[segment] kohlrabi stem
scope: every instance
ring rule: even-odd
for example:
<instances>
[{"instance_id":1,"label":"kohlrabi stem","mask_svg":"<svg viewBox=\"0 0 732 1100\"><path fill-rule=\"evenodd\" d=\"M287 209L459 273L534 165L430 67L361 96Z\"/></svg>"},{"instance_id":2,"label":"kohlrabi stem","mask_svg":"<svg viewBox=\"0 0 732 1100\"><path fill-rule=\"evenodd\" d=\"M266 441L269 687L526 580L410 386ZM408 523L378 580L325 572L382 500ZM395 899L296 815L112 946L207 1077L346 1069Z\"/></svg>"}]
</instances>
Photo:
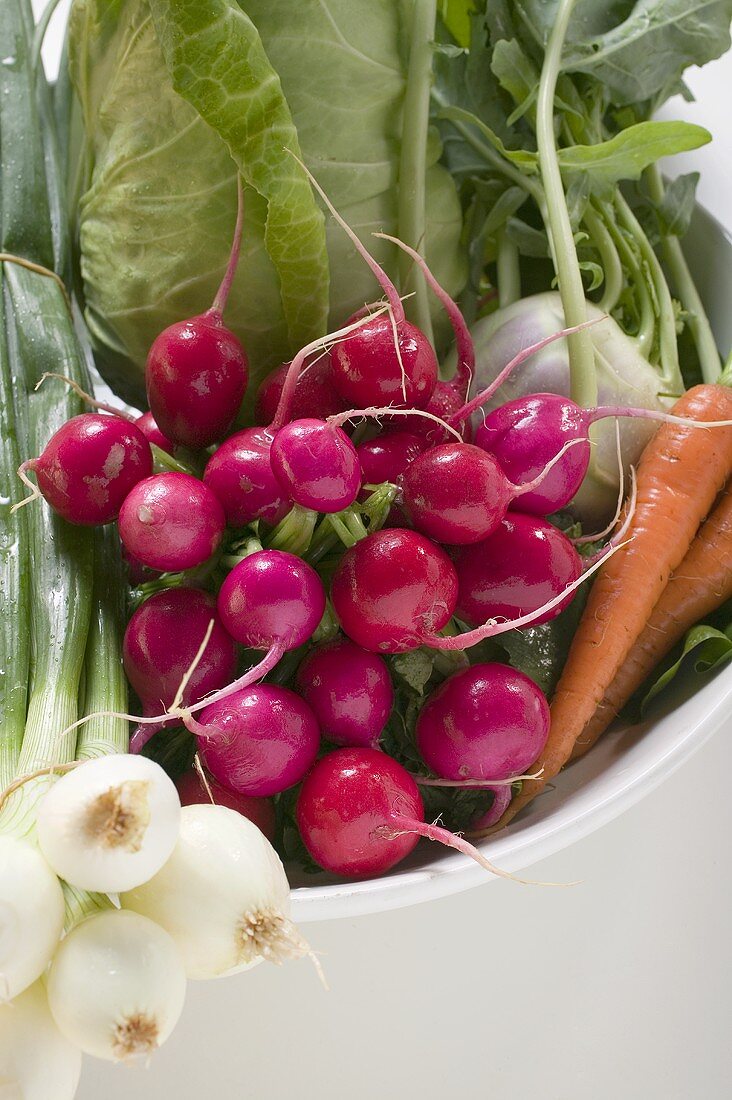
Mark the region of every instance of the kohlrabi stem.
<instances>
[{"instance_id":1,"label":"kohlrabi stem","mask_svg":"<svg viewBox=\"0 0 732 1100\"><path fill-rule=\"evenodd\" d=\"M547 229L555 262L566 325L575 326L586 320L586 299L559 166L554 128L554 100L564 41L576 0L560 0L547 46L541 73L537 103L537 144L547 212ZM597 400L597 383L592 339L587 331L579 331L568 338L571 391L571 397L577 404L588 407L595 405Z\"/></svg>"},{"instance_id":2,"label":"kohlrabi stem","mask_svg":"<svg viewBox=\"0 0 732 1100\"><path fill-rule=\"evenodd\" d=\"M426 158L433 56L432 45L435 33L436 0L413 0L407 81L402 116L402 132L398 190L398 237L414 249L424 248L426 232ZM407 286L411 275L414 281L415 294L406 307L409 318L432 341L432 325L427 290L423 275L414 269L404 254L400 254L398 267L402 289Z\"/></svg>"},{"instance_id":3,"label":"kohlrabi stem","mask_svg":"<svg viewBox=\"0 0 732 1100\"><path fill-rule=\"evenodd\" d=\"M244 217L243 188L241 176L237 171L237 215L230 255L224 275L211 307L208 312L221 318L225 309L238 265L242 238Z\"/></svg>"},{"instance_id":4,"label":"kohlrabi stem","mask_svg":"<svg viewBox=\"0 0 732 1100\"><path fill-rule=\"evenodd\" d=\"M126 711L128 704L128 689L122 661L122 640L125 625L124 584L119 542L115 526L95 528L93 605L86 652L85 673L84 714L93 714L101 710ZM128 749L128 724L123 718L96 718L81 728L75 755L80 760L112 753L125 753Z\"/></svg>"},{"instance_id":5,"label":"kohlrabi stem","mask_svg":"<svg viewBox=\"0 0 732 1100\"><path fill-rule=\"evenodd\" d=\"M621 227L626 228L638 244L643 261L647 264L658 305L657 323L661 373L665 389L673 393L683 393L684 385L679 365L675 315L671 295L658 258L639 222L621 193L617 190L616 205Z\"/></svg>"},{"instance_id":6,"label":"kohlrabi stem","mask_svg":"<svg viewBox=\"0 0 732 1100\"><path fill-rule=\"evenodd\" d=\"M604 284L603 295L597 306L604 312L610 314L617 304L623 288L623 271L617 249L609 232L600 216L590 202L587 206L584 215L584 222L591 236L593 243L599 254L604 275Z\"/></svg>"},{"instance_id":7,"label":"kohlrabi stem","mask_svg":"<svg viewBox=\"0 0 732 1100\"><path fill-rule=\"evenodd\" d=\"M636 296L640 302L638 331L632 338L643 356L650 361L655 339L656 319L653 303L645 274L641 267L639 258L631 244L627 235L619 226L613 203L601 201L599 205L602 219L606 228L616 247L622 262L632 277Z\"/></svg>"},{"instance_id":8,"label":"kohlrabi stem","mask_svg":"<svg viewBox=\"0 0 732 1100\"><path fill-rule=\"evenodd\" d=\"M509 237L504 228L497 233L497 255L496 259L499 308L503 308L521 299L521 282L518 247Z\"/></svg>"},{"instance_id":9,"label":"kohlrabi stem","mask_svg":"<svg viewBox=\"0 0 732 1100\"><path fill-rule=\"evenodd\" d=\"M687 313L687 322L695 344L704 381L710 383L718 381L721 370L721 359L710 323L687 263L678 236L662 236L661 247L662 256L683 307ZM645 173L651 198L658 206L664 199L664 185L657 165L651 165Z\"/></svg>"}]
</instances>

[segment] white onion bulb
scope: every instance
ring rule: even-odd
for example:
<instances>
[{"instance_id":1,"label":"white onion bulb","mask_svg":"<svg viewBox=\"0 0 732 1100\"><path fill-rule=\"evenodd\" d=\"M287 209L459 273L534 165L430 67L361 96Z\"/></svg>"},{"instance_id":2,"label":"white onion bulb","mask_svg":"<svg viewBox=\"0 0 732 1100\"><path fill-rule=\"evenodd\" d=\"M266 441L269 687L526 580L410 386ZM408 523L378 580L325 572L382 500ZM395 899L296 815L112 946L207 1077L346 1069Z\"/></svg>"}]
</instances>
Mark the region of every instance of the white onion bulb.
<instances>
[{"instance_id":1,"label":"white onion bulb","mask_svg":"<svg viewBox=\"0 0 732 1100\"><path fill-rule=\"evenodd\" d=\"M64 897L58 878L38 850L29 843L10 836L0 836L0 1001L11 1000L38 979L45 969L58 945L63 930L64 916Z\"/></svg>"},{"instance_id":2,"label":"white onion bulb","mask_svg":"<svg viewBox=\"0 0 732 1100\"><path fill-rule=\"evenodd\" d=\"M174 784L159 765L144 756L117 754L89 760L60 778L51 788L40 805L37 825L38 841L44 856L59 876L80 890L115 893L132 888L152 877L167 860L176 843L180 819L180 801Z\"/></svg>"},{"instance_id":3,"label":"white onion bulb","mask_svg":"<svg viewBox=\"0 0 732 1100\"><path fill-rule=\"evenodd\" d=\"M153 922L132 912L108 910L91 916L75 927L63 941L52 963L47 982L49 1006L60 1031L84 1052L100 1058L117 1061L149 1056L171 1033L181 1013L185 997L186 979L180 955L170 936Z\"/></svg>"},{"instance_id":4,"label":"white onion bulb","mask_svg":"<svg viewBox=\"0 0 732 1100\"><path fill-rule=\"evenodd\" d=\"M253 823L234 810L217 805L203 804L183 807L179 842L165 866L147 883L121 896L122 906L150 917L170 933L182 953L188 978L207 979L237 972L265 959L276 963L311 952L290 920L290 891L284 868L274 848Z\"/></svg>"},{"instance_id":5,"label":"white onion bulb","mask_svg":"<svg viewBox=\"0 0 732 1100\"><path fill-rule=\"evenodd\" d=\"M0 1099L5 1100L73 1100L80 1077L82 1060L81 1051L67 1040L59 1031L49 1011L45 988L39 980L10 1003L0 1005Z\"/></svg>"}]
</instances>

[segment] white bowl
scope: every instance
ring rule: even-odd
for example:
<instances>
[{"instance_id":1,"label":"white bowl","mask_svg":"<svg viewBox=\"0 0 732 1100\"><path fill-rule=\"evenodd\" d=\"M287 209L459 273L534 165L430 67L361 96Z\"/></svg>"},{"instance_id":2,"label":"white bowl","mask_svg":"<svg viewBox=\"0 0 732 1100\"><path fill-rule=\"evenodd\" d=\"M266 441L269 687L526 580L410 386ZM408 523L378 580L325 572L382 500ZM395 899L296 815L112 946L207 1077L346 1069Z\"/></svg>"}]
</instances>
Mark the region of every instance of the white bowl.
<instances>
[{"instance_id":1,"label":"white bowl","mask_svg":"<svg viewBox=\"0 0 732 1100\"><path fill-rule=\"evenodd\" d=\"M479 845L494 865L516 872L592 833L644 797L688 759L724 723L732 729L732 663L718 672L695 694L689 684L680 684L666 694L647 722L630 728L617 725L603 737L587 756L567 769L552 786L499 835ZM343 882L324 875L315 877L311 885L296 886L292 891L293 917L297 922L336 919L395 909L466 890L486 881L487 873L469 858L422 841L412 857L384 876L367 881ZM714 218L698 208L684 246L714 328L719 346L726 351L732 344L732 238Z\"/></svg>"}]
</instances>

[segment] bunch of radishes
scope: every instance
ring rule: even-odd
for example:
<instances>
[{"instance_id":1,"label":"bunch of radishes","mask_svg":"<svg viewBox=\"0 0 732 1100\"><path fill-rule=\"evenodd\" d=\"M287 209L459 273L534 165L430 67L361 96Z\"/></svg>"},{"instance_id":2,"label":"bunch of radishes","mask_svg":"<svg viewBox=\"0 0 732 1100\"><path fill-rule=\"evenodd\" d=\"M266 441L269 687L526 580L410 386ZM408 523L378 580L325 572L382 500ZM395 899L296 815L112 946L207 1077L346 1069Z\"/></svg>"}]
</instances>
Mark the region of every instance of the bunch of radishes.
<instances>
[{"instance_id":1,"label":"bunch of radishes","mask_svg":"<svg viewBox=\"0 0 732 1100\"><path fill-rule=\"evenodd\" d=\"M263 381L256 398L258 425L229 434L246 392L247 354L221 319L239 256L242 193L230 262L211 310L165 329L150 349L147 366L148 412L133 423L113 410L78 415L56 434L40 457L25 463L49 504L74 524L117 523L127 561L157 589L131 615L124 641L124 667L143 708L130 745L134 753L168 726L183 724L196 738L199 759L210 777L206 795L251 814L272 812L267 800L302 782L295 815L304 844L319 866L341 875L378 875L409 854L421 835L467 850L466 841L426 822L416 777L378 748L394 694L385 656L417 649L465 650L490 636L555 617L591 570L570 540L544 517L570 503L588 467L590 425L601 416L648 414L645 410L581 409L565 398L543 393L510 402L484 417L473 434L471 418L521 363L556 334L517 355L488 390L467 400L474 367L472 342L463 317L416 252L405 247L447 310L457 338L458 368L450 381L439 380L437 358L426 336L407 320L398 291L323 195L324 200L377 277L386 301L365 307L340 329L309 345ZM424 702L414 732L419 755L436 782L482 784L495 798L483 827L498 818L511 796L511 784L538 757L548 734L549 712L543 693L526 675L504 664L481 663L455 671ZM200 476L175 470L153 474L151 443L172 455L201 455ZM237 677L241 646L264 655Z\"/></svg>"}]
</instances>

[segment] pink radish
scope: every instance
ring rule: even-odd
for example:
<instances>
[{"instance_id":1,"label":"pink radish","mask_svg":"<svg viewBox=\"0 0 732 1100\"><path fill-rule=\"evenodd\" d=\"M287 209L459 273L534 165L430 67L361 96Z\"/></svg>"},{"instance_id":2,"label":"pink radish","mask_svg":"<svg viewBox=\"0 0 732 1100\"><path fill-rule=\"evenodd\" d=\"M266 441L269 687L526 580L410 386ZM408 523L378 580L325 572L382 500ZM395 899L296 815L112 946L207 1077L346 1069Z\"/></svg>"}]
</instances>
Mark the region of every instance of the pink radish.
<instances>
[{"instance_id":1,"label":"pink radish","mask_svg":"<svg viewBox=\"0 0 732 1100\"><path fill-rule=\"evenodd\" d=\"M226 271L211 308L203 314L171 325L156 338L149 351L146 367L146 382L148 402L155 420L163 434L176 444L198 449L208 446L223 437L234 422L246 389L248 377L248 363L244 349L234 333L224 326L222 317L238 263L243 223L242 181L237 176L238 194L238 213L230 256Z\"/></svg>"},{"instance_id":2,"label":"pink radish","mask_svg":"<svg viewBox=\"0 0 732 1100\"><path fill-rule=\"evenodd\" d=\"M516 669L497 663L482 663L455 673L438 686L420 710L415 731L417 747L424 761L436 775L449 780L477 779L504 780L524 772L540 755L549 733L549 707L543 694L534 682Z\"/></svg>"},{"instance_id":3,"label":"pink radish","mask_svg":"<svg viewBox=\"0 0 732 1100\"><path fill-rule=\"evenodd\" d=\"M417 648L430 636L444 627L454 612L457 599L457 577L454 567L444 551L417 532L400 529L385 529L359 541L344 554L335 571L331 591L333 605L344 632L359 645L372 652L398 653Z\"/></svg>"},{"instance_id":4,"label":"pink radish","mask_svg":"<svg viewBox=\"0 0 732 1100\"><path fill-rule=\"evenodd\" d=\"M292 420L308 418L326 419L344 408L343 403L333 386L329 352L321 352L319 358L304 367L297 380L289 413ZM269 373L260 384L255 403L255 419L257 424L268 425L275 417L282 390L291 364L286 363Z\"/></svg>"},{"instance_id":5,"label":"pink radish","mask_svg":"<svg viewBox=\"0 0 732 1100\"><path fill-rule=\"evenodd\" d=\"M301 780L313 764L319 748L320 732L315 715L305 701L289 689L260 683L235 692L203 709L197 719L187 717L184 724L198 739L200 756L205 767L223 785L242 794L263 798L284 791Z\"/></svg>"},{"instance_id":6,"label":"pink radish","mask_svg":"<svg viewBox=\"0 0 732 1100\"><path fill-rule=\"evenodd\" d=\"M510 511L488 538L472 545L457 548L453 555L453 561L458 575L459 591L456 615L471 626L476 626L492 618L513 618L537 610L563 591L582 574L582 560L571 542L560 530L541 518ZM564 610L562 603L534 621L533 626L548 621Z\"/></svg>"},{"instance_id":7,"label":"pink radish","mask_svg":"<svg viewBox=\"0 0 732 1100\"><path fill-rule=\"evenodd\" d=\"M413 461L405 471L402 481L404 511L417 529L437 541L455 545L474 543L486 538L499 524L513 501L527 493L530 486L539 485L559 460L557 456L532 481L519 486L510 482L494 456L472 444L451 442L430 449Z\"/></svg>"},{"instance_id":8,"label":"pink radish","mask_svg":"<svg viewBox=\"0 0 732 1100\"><path fill-rule=\"evenodd\" d=\"M175 451L175 445L160 429L153 417L149 411L140 415L135 421L136 425L144 435L150 444L154 444L159 448L169 454L173 455Z\"/></svg>"},{"instance_id":9,"label":"pink radish","mask_svg":"<svg viewBox=\"0 0 732 1100\"><path fill-rule=\"evenodd\" d=\"M237 648L233 639L223 627L218 617L214 597L198 589L187 587L177 587L158 592L141 604L131 617L125 631L123 646L123 661L126 674L143 707L144 714L151 715L163 710L173 702L183 679L190 667L212 619L214 624L207 646L185 686L182 701L186 707L229 683L235 674L237 663Z\"/></svg>"},{"instance_id":10,"label":"pink radish","mask_svg":"<svg viewBox=\"0 0 732 1100\"><path fill-rule=\"evenodd\" d=\"M361 468L355 447L342 429L333 423L312 419L302 419L293 421L279 429L274 437L270 453L271 466L284 494L301 506L322 513L339 512L354 502L361 487Z\"/></svg>"},{"instance_id":11,"label":"pink radish","mask_svg":"<svg viewBox=\"0 0 732 1100\"><path fill-rule=\"evenodd\" d=\"M313 709L324 737L335 744L345 746L366 746L375 747L386 724L393 704L394 693L388 670L382 658L361 648L346 638L338 637L310 650L297 670L297 689Z\"/></svg>"},{"instance_id":12,"label":"pink radish","mask_svg":"<svg viewBox=\"0 0 732 1100\"><path fill-rule=\"evenodd\" d=\"M336 221L350 238L358 252L371 269L384 292L390 307L390 316L373 317L331 349L331 369L333 386L345 403L360 408L389 405L408 407L426 407L437 383L438 365L433 348L423 332L406 320L403 306L396 287L368 252L358 237L339 214L311 173L299 162Z\"/></svg>"},{"instance_id":13,"label":"pink radish","mask_svg":"<svg viewBox=\"0 0 732 1100\"><path fill-rule=\"evenodd\" d=\"M219 547L225 527L224 511L217 498L205 484L188 474L170 472L147 478L136 485L126 498L119 513L119 532L121 541L128 552L145 565L161 571L178 571L192 568L208 560Z\"/></svg>"},{"instance_id":14,"label":"pink radish","mask_svg":"<svg viewBox=\"0 0 732 1100\"><path fill-rule=\"evenodd\" d=\"M344 877L361 878L384 874L413 852L420 836L443 844L469 856L491 873L504 877L511 877L488 862L477 849L463 838L439 826L425 823L423 803L415 780L401 765L384 753L370 748L340 748L319 759L304 780L296 808L296 818L301 837L312 858L325 870Z\"/></svg>"},{"instance_id":15,"label":"pink radish","mask_svg":"<svg viewBox=\"0 0 732 1100\"><path fill-rule=\"evenodd\" d=\"M258 519L274 526L286 515L292 504L272 470L270 455L273 436L266 428L247 428L231 436L220 445L208 462L203 475L204 482L215 494L224 508L227 522L231 527L241 527Z\"/></svg>"},{"instance_id":16,"label":"pink radish","mask_svg":"<svg viewBox=\"0 0 732 1100\"><path fill-rule=\"evenodd\" d=\"M408 466L425 448L425 441L417 434L411 431L396 430L382 433L374 438L361 443L356 449L360 464L364 483L375 485L385 482L396 483Z\"/></svg>"},{"instance_id":17,"label":"pink radish","mask_svg":"<svg viewBox=\"0 0 732 1100\"><path fill-rule=\"evenodd\" d=\"M138 427L123 418L95 413L84 413L70 419L52 436L41 455L22 464L17 473L33 493L15 507L28 503L42 495L53 510L71 523L88 526L106 524L116 518L125 499L134 486L152 473L152 455L148 441ZM26 477L29 470L36 474L37 487Z\"/></svg>"}]
</instances>

